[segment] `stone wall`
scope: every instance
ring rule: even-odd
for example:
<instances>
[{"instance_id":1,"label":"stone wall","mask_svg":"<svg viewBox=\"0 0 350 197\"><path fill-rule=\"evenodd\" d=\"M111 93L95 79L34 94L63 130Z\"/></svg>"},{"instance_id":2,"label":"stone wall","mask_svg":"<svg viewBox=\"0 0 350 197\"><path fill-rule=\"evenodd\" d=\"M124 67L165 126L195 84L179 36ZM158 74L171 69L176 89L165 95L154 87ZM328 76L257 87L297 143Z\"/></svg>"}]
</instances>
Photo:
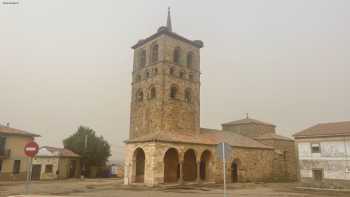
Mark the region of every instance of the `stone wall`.
<instances>
[{"instance_id":1,"label":"stone wall","mask_svg":"<svg viewBox=\"0 0 350 197\"><path fill-rule=\"evenodd\" d=\"M196 174L196 182L215 182L219 183L223 182L222 163L217 156L217 151L216 146L211 145L189 144L175 143L148 142L144 143L135 143L126 145L125 175L124 182L126 184L131 184L135 182L135 160L134 153L136 149L141 148L145 153L145 163L144 184L151 186L164 183L164 156L169 149L174 148L178 153L179 169L182 173L186 151L193 150L195 154L196 168L189 172ZM247 182L270 181L272 180L272 165L274 154L273 150L269 149L257 149L233 147L232 157L227 162L227 181L231 182L231 166L233 161L238 161L239 165L238 167L239 182ZM199 175L204 173L204 169L201 173L201 166L204 161L203 156L205 152L209 152L209 158L205 165L207 169L205 179L201 180ZM183 173L179 175L180 177L179 182L183 182L183 176L187 176Z\"/></svg>"},{"instance_id":2,"label":"stone wall","mask_svg":"<svg viewBox=\"0 0 350 197\"><path fill-rule=\"evenodd\" d=\"M274 155L274 159L272 164L273 170L273 176L272 176L274 181L293 181L297 180L297 166L298 164L296 152L295 143L294 141L281 140L277 139L258 139L258 141L266 145L271 146L275 148Z\"/></svg>"},{"instance_id":3,"label":"stone wall","mask_svg":"<svg viewBox=\"0 0 350 197\"><path fill-rule=\"evenodd\" d=\"M272 181L272 168L273 154L273 150L269 149L257 149L243 148L233 147L232 156L227 162L226 177L226 182L232 182L232 164L234 161L238 163L238 182L249 182ZM216 177L215 179L217 183L223 183L223 164L221 160L217 160Z\"/></svg>"}]
</instances>

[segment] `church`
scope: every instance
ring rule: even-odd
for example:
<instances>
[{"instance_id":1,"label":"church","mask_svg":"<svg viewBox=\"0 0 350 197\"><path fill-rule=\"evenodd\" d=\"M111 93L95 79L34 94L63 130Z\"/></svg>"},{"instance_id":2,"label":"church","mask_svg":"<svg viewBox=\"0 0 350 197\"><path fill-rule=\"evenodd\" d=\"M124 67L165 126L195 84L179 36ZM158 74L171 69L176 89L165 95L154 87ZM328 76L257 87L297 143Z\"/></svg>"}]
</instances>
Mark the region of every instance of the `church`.
<instances>
[{"instance_id":1,"label":"church","mask_svg":"<svg viewBox=\"0 0 350 197\"><path fill-rule=\"evenodd\" d=\"M294 181L297 177L297 162L294 141L289 138L276 134L275 125L246 117L240 120L233 121L222 124L222 130L209 129L200 127L200 49L205 46L202 41L188 39L174 32L171 23L170 11L168 11L167 24L159 28L156 33L144 39L139 40L132 48L134 52L132 79L132 88L129 138L126 142L124 184L143 184L149 186L156 186L162 184L187 184L222 183L224 178L222 163L218 155L217 144L224 142L230 145L232 149L231 155L227 161L226 176L228 182Z\"/></svg>"}]
</instances>

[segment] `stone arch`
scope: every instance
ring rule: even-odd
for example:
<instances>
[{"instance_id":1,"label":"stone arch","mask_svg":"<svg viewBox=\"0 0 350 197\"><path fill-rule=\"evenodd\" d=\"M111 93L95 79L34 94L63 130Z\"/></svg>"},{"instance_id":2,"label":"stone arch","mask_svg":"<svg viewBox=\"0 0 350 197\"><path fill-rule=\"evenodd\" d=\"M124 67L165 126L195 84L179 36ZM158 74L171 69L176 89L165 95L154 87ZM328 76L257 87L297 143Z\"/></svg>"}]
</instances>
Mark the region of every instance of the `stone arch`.
<instances>
[{"instance_id":1,"label":"stone arch","mask_svg":"<svg viewBox=\"0 0 350 197\"><path fill-rule=\"evenodd\" d=\"M231 165L231 182L236 183L234 182L239 182L239 169L241 165L241 161L238 159L234 159Z\"/></svg>"},{"instance_id":2,"label":"stone arch","mask_svg":"<svg viewBox=\"0 0 350 197\"><path fill-rule=\"evenodd\" d=\"M138 183L142 183L144 182L145 170L145 153L143 149L139 147L140 148L135 149L133 156L133 177L133 182Z\"/></svg>"},{"instance_id":3,"label":"stone arch","mask_svg":"<svg viewBox=\"0 0 350 197\"><path fill-rule=\"evenodd\" d=\"M179 161L179 154L176 148L169 148L164 155L164 183L170 183L177 182L179 179L180 174Z\"/></svg>"},{"instance_id":4,"label":"stone arch","mask_svg":"<svg viewBox=\"0 0 350 197\"><path fill-rule=\"evenodd\" d=\"M173 61L175 64L179 64L180 63L181 49L180 47L176 47L174 50L173 57Z\"/></svg>"},{"instance_id":5,"label":"stone arch","mask_svg":"<svg viewBox=\"0 0 350 197\"><path fill-rule=\"evenodd\" d=\"M190 68L193 66L193 52L188 52L187 55L187 59L186 57L187 61L187 67Z\"/></svg>"},{"instance_id":6,"label":"stone arch","mask_svg":"<svg viewBox=\"0 0 350 197\"><path fill-rule=\"evenodd\" d=\"M138 89L136 93L136 101L138 102L142 102L143 101L144 93L143 95L143 90L142 89Z\"/></svg>"},{"instance_id":7,"label":"stone arch","mask_svg":"<svg viewBox=\"0 0 350 197\"><path fill-rule=\"evenodd\" d=\"M181 72L180 70L179 77L180 78L185 78L186 73L183 69Z\"/></svg>"},{"instance_id":8,"label":"stone arch","mask_svg":"<svg viewBox=\"0 0 350 197\"><path fill-rule=\"evenodd\" d=\"M211 177L211 170L210 172L212 161L212 154L209 150L205 150L201 155L200 162L200 179L204 181L209 181Z\"/></svg>"},{"instance_id":9,"label":"stone arch","mask_svg":"<svg viewBox=\"0 0 350 197\"><path fill-rule=\"evenodd\" d=\"M149 99L155 99L157 95L156 87L153 85L151 85L149 89Z\"/></svg>"},{"instance_id":10,"label":"stone arch","mask_svg":"<svg viewBox=\"0 0 350 197\"><path fill-rule=\"evenodd\" d=\"M190 73L188 77L190 79L188 80L193 80L194 78L192 73Z\"/></svg>"},{"instance_id":11,"label":"stone arch","mask_svg":"<svg viewBox=\"0 0 350 197\"><path fill-rule=\"evenodd\" d=\"M169 70L169 75L175 75L175 68L173 67L172 66Z\"/></svg>"},{"instance_id":12,"label":"stone arch","mask_svg":"<svg viewBox=\"0 0 350 197\"><path fill-rule=\"evenodd\" d=\"M159 45L157 44L153 44L151 48L151 62L154 63L158 61L159 59Z\"/></svg>"},{"instance_id":13,"label":"stone arch","mask_svg":"<svg viewBox=\"0 0 350 197\"><path fill-rule=\"evenodd\" d=\"M145 72L145 79L151 78L150 77L150 73L147 69Z\"/></svg>"},{"instance_id":14,"label":"stone arch","mask_svg":"<svg viewBox=\"0 0 350 197\"><path fill-rule=\"evenodd\" d=\"M192 101L192 92L190 88L186 88L185 91L185 95L184 93L185 97L185 101L188 103L191 103Z\"/></svg>"},{"instance_id":15,"label":"stone arch","mask_svg":"<svg viewBox=\"0 0 350 197\"><path fill-rule=\"evenodd\" d=\"M136 76L136 80L137 82L141 81L141 75L139 74L137 75Z\"/></svg>"},{"instance_id":16,"label":"stone arch","mask_svg":"<svg viewBox=\"0 0 350 197\"><path fill-rule=\"evenodd\" d=\"M178 91L178 87L174 84L172 86L171 84L170 91L170 95L169 93L170 98L175 99L177 98Z\"/></svg>"},{"instance_id":17,"label":"stone arch","mask_svg":"<svg viewBox=\"0 0 350 197\"><path fill-rule=\"evenodd\" d=\"M197 177L197 164L195 151L193 149L189 149L184 153L183 168L183 177L184 181L195 181Z\"/></svg>"},{"instance_id":18,"label":"stone arch","mask_svg":"<svg viewBox=\"0 0 350 197\"><path fill-rule=\"evenodd\" d=\"M140 67L144 67L146 64L146 50L145 49L141 49L139 55L139 65Z\"/></svg>"}]
</instances>

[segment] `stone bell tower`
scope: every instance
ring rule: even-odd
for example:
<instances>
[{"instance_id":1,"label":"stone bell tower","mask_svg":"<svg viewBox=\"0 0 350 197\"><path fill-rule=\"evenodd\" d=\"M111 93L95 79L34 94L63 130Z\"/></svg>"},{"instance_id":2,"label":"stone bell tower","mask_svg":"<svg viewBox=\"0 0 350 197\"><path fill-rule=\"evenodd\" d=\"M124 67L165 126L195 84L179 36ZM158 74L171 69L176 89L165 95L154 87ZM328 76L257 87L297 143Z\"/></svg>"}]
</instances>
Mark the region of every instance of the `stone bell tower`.
<instances>
[{"instance_id":1,"label":"stone bell tower","mask_svg":"<svg viewBox=\"0 0 350 197\"><path fill-rule=\"evenodd\" d=\"M183 37L173 32L170 14L170 10L168 10L167 25L160 27L156 33L145 39L140 40L132 48L134 52L132 79L131 113L130 122L130 139L155 134L162 132L178 132L195 134L199 134L200 124L200 50L203 46L203 42L198 40L193 41Z\"/></svg>"}]
</instances>

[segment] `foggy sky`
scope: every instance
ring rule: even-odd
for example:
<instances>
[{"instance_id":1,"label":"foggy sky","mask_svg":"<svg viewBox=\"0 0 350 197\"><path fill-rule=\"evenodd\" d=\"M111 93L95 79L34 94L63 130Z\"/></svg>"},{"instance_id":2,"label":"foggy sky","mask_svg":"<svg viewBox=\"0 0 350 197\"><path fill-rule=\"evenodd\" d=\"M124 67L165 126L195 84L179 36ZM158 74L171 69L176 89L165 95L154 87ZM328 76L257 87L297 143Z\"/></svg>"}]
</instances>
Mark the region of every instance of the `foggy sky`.
<instances>
[{"instance_id":1,"label":"foggy sky","mask_svg":"<svg viewBox=\"0 0 350 197\"><path fill-rule=\"evenodd\" d=\"M214 1L192 0L130 0L126 1L108 0L20 0L20 5L0 5L0 123L10 122L11 126L41 134L40 145L62 146L61 141L75 131L79 125L89 126L105 137L113 146L113 159L123 159L123 140L128 139L132 62L132 51L130 47L139 40L156 32L157 28L166 23L167 5L172 7L173 31L190 39L202 39L205 45L201 52L201 127L220 128L220 123L243 118L247 112L252 118L276 124L278 133L290 136L294 133L320 122L326 122L350 120L350 70L349 66L350 60L350 0L292 0L288 1L274 0L220 0Z\"/></svg>"}]
</instances>

